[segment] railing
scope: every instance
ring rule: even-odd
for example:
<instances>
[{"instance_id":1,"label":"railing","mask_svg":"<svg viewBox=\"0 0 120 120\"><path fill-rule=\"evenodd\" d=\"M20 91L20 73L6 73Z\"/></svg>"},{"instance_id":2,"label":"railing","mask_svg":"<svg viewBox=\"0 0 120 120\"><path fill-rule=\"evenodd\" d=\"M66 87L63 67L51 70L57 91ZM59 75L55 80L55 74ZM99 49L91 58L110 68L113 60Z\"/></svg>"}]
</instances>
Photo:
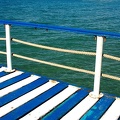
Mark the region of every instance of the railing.
<instances>
[{"instance_id":1,"label":"railing","mask_svg":"<svg viewBox=\"0 0 120 120\"><path fill-rule=\"evenodd\" d=\"M120 61L120 58L118 57L113 56L105 54L103 54L103 43L107 36L108 37L120 37L120 34L118 33L104 32L92 30L79 29L75 28L70 28L57 26L53 26L41 24L37 24L29 23L19 22L7 21L1 20L0 23L5 25L5 28L6 38L0 38L0 40L6 40L6 52L0 51L0 54L6 54L7 58L7 72L9 72L13 71L12 66L12 61L11 56L12 56L24 59L49 65L53 66L67 69L75 71L80 72L86 73L94 75L94 85L93 92L91 92L91 96L96 98L101 96L100 91L100 82L101 76L112 79L116 80L120 80L120 78L116 76L109 75L101 73L102 59L102 57L104 57L115 60ZM79 34L82 34L95 36L95 37L97 41L96 49L96 53L94 52L88 52L72 50L68 50L59 48L45 46L31 43L22 41L17 39L11 38L10 33L10 29L11 25L14 26L12 25L18 26L22 26L34 28L46 29L55 30L71 32ZM48 62L41 60L36 59L24 56L13 53L11 53L11 40L15 42L16 42L24 44L35 47L45 49L57 51L61 52L65 52L73 54L80 54L96 56L95 68L95 72L93 71L86 70L78 68L67 66L59 64Z\"/></svg>"}]
</instances>

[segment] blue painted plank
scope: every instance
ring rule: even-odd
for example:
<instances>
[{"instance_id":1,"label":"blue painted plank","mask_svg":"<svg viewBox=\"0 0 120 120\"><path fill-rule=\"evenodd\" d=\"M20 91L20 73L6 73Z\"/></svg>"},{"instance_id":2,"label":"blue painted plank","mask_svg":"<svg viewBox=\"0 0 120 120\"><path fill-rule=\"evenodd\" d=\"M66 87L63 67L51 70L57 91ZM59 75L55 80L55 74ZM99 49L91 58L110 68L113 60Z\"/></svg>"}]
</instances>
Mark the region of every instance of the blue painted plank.
<instances>
[{"instance_id":1,"label":"blue painted plank","mask_svg":"<svg viewBox=\"0 0 120 120\"><path fill-rule=\"evenodd\" d=\"M25 86L23 86L23 87L16 90L0 98L0 107L8 103L21 96L27 93L40 86L49 81L47 78L43 77L42 77L38 79L37 80L32 82Z\"/></svg>"},{"instance_id":2,"label":"blue painted plank","mask_svg":"<svg viewBox=\"0 0 120 120\"><path fill-rule=\"evenodd\" d=\"M22 74L8 80L1 83L0 86L0 90L8 86L20 81L30 76L32 74L28 73L22 73Z\"/></svg>"},{"instance_id":3,"label":"blue painted plank","mask_svg":"<svg viewBox=\"0 0 120 120\"><path fill-rule=\"evenodd\" d=\"M3 65L0 64L0 69Z\"/></svg>"},{"instance_id":4,"label":"blue painted plank","mask_svg":"<svg viewBox=\"0 0 120 120\"><path fill-rule=\"evenodd\" d=\"M0 69L2 67L7 67L5 65L1 64L0 65Z\"/></svg>"},{"instance_id":5,"label":"blue painted plank","mask_svg":"<svg viewBox=\"0 0 120 120\"><path fill-rule=\"evenodd\" d=\"M80 90L78 91L67 100L59 106L56 108L54 108L56 109L52 111L41 120L58 120L68 112L76 105L83 99L88 95L88 93L87 89L82 89L84 90Z\"/></svg>"},{"instance_id":6,"label":"blue painted plank","mask_svg":"<svg viewBox=\"0 0 120 120\"><path fill-rule=\"evenodd\" d=\"M40 105L51 98L52 97L54 96L63 90L69 85L65 84L62 84L60 83L58 84L42 94L38 96L26 103L17 108L9 113L2 117L1 118L0 120L16 120L23 116Z\"/></svg>"},{"instance_id":7,"label":"blue painted plank","mask_svg":"<svg viewBox=\"0 0 120 120\"><path fill-rule=\"evenodd\" d=\"M1 72L0 73L0 77L2 77L8 74L10 73L8 73L3 71Z\"/></svg>"},{"instance_id":8,"label":"blue painted plank","mask_svg":"<svg viewBox=\"0 0 120 120\"><path fill-rule=\"evenodd\" d=\"M80 120L99 120L101 117L111 105L114 101L116 99L112 97L110 97L105 96L101 98L89 111L85 114L84 115Z\"/></svg>"}]
</instances>

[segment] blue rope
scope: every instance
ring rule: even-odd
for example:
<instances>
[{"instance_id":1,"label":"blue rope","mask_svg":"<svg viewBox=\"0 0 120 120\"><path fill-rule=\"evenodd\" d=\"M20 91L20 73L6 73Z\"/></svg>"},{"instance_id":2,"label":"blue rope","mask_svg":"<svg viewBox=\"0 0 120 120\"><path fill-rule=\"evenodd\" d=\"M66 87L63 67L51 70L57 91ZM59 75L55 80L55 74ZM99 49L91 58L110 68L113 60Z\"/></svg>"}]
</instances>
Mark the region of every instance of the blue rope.
<instances>
[{"instance_id":1,"label":"blue rope","mask_svg":"<svg viewBox=\"0 0 120 120\"><path fill-rule=\"evenodd\" d=\"M79 28L72 28L61 26L56 26L44 24L37 24L33 23L21 22L14 21L4 20L0 20L0 24L8 24L18 26L22 26L35 28L46 29L53 30L64 31L76 33L81 34L91 35L98 36L112 37L116 37L119 38L120 37L120 33L110 32L101 31L95 30L90 30Z\"/></svg>"}]
</instances>

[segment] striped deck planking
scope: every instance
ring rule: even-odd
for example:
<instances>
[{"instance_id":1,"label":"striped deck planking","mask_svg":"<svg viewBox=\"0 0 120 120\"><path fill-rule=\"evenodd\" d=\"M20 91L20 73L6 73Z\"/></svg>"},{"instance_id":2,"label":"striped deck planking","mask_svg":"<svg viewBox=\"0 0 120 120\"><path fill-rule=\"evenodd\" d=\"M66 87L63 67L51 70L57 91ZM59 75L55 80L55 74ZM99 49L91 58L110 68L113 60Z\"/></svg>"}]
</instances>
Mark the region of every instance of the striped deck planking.
<instances>
[{"instance_id":1,"label":"striped deck planking","mask_svg":"<svg viewBox=\"0 0 120 120\"><path fill-rule=\"evenodd\" d=\"M6 73L4 70L7 68L5 67L0 66L0 120L54 120L100 120L106 120L110 119L112 120L116 120L120 118L120 98L117 98L110 95L105 94L104 96L99 99L95 99L90 97L89 94L90 90L83 88L77 87L64 82L55 81L43 76L33 75L30 73L24 72L17 70L11 73Z\"/></svg>"}]
</instances>

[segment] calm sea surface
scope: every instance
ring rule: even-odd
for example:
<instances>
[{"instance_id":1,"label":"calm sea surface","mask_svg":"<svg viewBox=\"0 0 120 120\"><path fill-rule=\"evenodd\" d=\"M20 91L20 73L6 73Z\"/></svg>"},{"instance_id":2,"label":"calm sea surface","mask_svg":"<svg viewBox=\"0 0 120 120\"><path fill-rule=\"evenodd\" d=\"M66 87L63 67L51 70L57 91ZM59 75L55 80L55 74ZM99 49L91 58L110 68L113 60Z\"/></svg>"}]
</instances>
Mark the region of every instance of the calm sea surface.
<instances>
[{"instance_id":1,"label":"calm sea surface","mask_svg":"<svg viewBox=\"0 0 120 120\"><path fill-rule=\"evenodd\" d=\"M120 33L120 0L14 0L0 0L0 19L5 20L12 20L25 22L40 23L52 25L65 26L71 27L98 30L116 32ZM94 36L88 36L71 33L62 32L50 31L21 27L11 26L11 37L44 45L48 45L50 46L70 49L77 50L90 51L92 52L96 50L96 41L94 40ZM68 65L70 66L94 71L94 67L95 57L91 56L77 55L66 53L62 53L40 49L34 48L24 45L12 42L12 52L44 60L61 64ZM45 65L32 62L16 58L13 58L13 67L38 74L44 75L54 79L61 80L74 84L78 86L82 86L87 87L93 89L93 84L94 76L82 73L75 72L63 69ZM103 58L102 73L108 74L120 77L120 63L116 61L110 60L106 58ZM107 40L104 44L104 53L120 57L120 38L107 38ZM101 78L101 92L108 92L112 94L116 94L120 97L120 82L104 78ZM0 64L6 64L6 59L4 55L0 55ZM5 42L0 40L0 50L5 51ZM0 29L0 37L4 37L4 28L1 24Z\"/></svg>"}]
</instances>

